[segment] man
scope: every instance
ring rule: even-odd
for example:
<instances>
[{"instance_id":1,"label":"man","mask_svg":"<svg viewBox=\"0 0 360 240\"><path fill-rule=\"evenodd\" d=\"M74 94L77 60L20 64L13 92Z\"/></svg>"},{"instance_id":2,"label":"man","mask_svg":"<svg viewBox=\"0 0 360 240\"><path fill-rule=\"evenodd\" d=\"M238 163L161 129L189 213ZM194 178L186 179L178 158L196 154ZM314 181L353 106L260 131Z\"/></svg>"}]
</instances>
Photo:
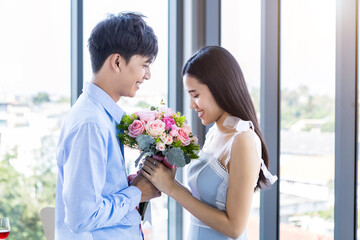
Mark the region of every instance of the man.
<instances>
[{"instance_id":1,"label":"man","mask_svg":"<svg viewBox=\"0 0 360 240\"><path fill-rule=\"evenodd\" d=\"M97 25L93 30L88 42L91 59L93 74L92 81L86 84L81 95L68 114L59 139L57 156L58 170L58 176L56 197L55 238L59 240L85 240L143 239L140 226L141 222L139 213L136 208L139 203L162 195L150 182L140 175L129 186L124 163L123 147L117 138L116 125L121 119L124 112L116 103L122 97L134 97L142 81L150 79L150 65L156 56L158 49L157 39L152 29L145 23L141 14L131 13L121 13L117 16L112 15Z\"/></svg>"}]
</instances>

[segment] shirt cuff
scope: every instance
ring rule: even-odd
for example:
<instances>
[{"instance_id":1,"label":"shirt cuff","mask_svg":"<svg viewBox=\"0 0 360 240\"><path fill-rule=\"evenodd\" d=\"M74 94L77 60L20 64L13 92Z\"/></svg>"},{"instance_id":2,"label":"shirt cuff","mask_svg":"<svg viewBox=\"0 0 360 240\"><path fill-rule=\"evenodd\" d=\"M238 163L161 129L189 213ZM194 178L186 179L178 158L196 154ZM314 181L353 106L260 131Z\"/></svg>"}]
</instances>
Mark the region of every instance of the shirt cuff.
<instances>
[{"instance_id":1,"label":"shirt cuff","mask_svg":"<svg viewBox=\"0 0 360 240\"><path fill-rule=\"evenodd\" d=\"M134 186L130 186L125 189L121 191L121 195L122 194L126 196L130 199L131 199L130 204L130 209L134 209L139 205L141 198L141 196L142 192L136 187Z\"/></svg>"}]
</instances>

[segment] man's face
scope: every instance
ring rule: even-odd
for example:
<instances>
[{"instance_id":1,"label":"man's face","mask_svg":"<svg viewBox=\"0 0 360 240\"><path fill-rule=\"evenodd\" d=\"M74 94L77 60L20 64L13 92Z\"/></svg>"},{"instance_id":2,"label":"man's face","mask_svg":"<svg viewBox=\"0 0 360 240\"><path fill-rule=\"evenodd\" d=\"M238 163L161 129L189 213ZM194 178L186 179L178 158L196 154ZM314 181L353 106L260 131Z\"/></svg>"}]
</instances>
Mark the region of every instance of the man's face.
<instances>
[{"instance_id":1,"label":"man's face","mask_svg":"<svg viewBox=\"0 0 360 240\"><path fill-rule=\"evenodd\" d=\"M150 65L152 61L152 58L145 56L138 55L134 55L129 60L128 64L123 64L121 68L120 78L119 78L117 86L118 87L117 91L121 97L125 96L126 97L134 97L141 84L146 80L149 80L151 76L150 69Z\"/></svg>"}]
</instances>

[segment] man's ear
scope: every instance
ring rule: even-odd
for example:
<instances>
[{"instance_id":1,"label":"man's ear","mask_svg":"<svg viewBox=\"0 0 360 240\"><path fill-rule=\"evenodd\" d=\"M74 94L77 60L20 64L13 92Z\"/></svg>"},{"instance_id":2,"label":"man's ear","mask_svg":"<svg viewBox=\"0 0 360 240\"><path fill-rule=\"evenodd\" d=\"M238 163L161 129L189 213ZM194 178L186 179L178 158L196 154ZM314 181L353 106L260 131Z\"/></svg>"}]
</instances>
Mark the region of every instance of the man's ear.
<instances>
[{"instance_id":1,"label":"man's ear","mask_svg":"<svg viewBox=\"0 0 360 240\"><path fill-rule=\"evenodd\" d=\"M117 72L121 72L121 70L123 63L122 64L123 60L123 59L120 54L112 54L110 57L110 64L111 68L115 70Z\"/></svg>"}]
</instances>

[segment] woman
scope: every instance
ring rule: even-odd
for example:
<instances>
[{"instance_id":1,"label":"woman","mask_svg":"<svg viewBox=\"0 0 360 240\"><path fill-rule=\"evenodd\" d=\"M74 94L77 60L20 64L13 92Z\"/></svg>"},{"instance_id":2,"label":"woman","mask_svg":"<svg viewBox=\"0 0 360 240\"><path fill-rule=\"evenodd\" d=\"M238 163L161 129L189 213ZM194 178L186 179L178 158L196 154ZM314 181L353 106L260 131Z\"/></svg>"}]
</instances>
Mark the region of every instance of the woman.
<instances>
[{"instance_id":1,"label":"woman","mask_svg":"<svg viewBox=\"0 0 360 240\"><path fill-rule=\"evenodd\" d=\"M145 162L141 172L154 186L174 199L192 214L189 239L207 240L240 239L247 239L245 230L251 206L254 190L275 182L277 178L269 173L267 168L269 160L267 148L260 130L254 107L247 89L241 69L234 57L226 49L215 46L210 46L203 48L188 60L183 69L183 80L185 88L191 97L190 108L195 109L204 126L215 123L210 129L206 136L206 140L198 160L194 160L189 166L188 173L190 192L174 179L174 172L150 157Z\"/></svg>"}]
</instances>

